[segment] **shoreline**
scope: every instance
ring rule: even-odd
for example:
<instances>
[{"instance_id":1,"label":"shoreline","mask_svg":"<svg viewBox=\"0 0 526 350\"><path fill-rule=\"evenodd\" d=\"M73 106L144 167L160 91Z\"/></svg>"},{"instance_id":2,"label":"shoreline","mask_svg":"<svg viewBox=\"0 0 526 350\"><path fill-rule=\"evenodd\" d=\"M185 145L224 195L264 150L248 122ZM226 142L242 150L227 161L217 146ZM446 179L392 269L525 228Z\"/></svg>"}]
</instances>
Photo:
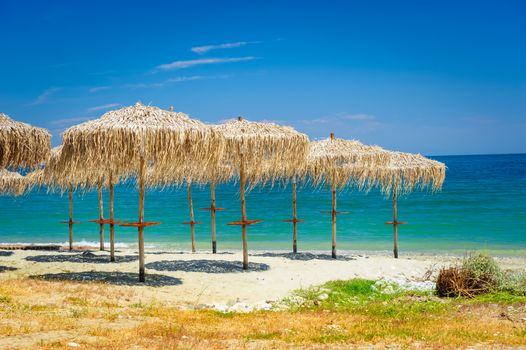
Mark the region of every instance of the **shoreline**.
<instances>
[{"instance_id":1,"label":"shoreline","mask_svg":"<svg viewBox=\"0 0 526 350\"><path fill-rule=\"evenodd\" d=\"M526 257L526 249L502 249L480 248L472 249L444 250L441 249L429 250L400 249L399 253L401 257L406 256L431 256L454 257L463 257L474 252L484 252L496 257L505 258ZM0 245L0 250L41 250L33 248L44 247L60 247L60 249L54 249L64 251L69 250L69 245L65 242L28 243L22 242L11 243L3 242ZM338 254L349 255L376 255L392 257L392 250L372 249L337 249ZM175 252L191 253L191 246L175 246L145 245L145 252L152 251ZM78 245L74 243L74 250L79 250L101 251L98 242L92 242L80 241ZM249 248L249 255L251 252L262 253L292 253L291 249L285 249L263 248L259 247ZM115 242L116 251L121 250L125 250L132 251L137 249L136 244L123 242ZM306 249L299 249L297 253L330 254L330 249ZM241 252L241 248L226 248L222 249L218 249L218 252L233 253ZM200 248L198 247L196 251L203 254L210 253L212 248ZM109 252L109 242L105 240L105 252Z\"/></svg>"}]
</instances>

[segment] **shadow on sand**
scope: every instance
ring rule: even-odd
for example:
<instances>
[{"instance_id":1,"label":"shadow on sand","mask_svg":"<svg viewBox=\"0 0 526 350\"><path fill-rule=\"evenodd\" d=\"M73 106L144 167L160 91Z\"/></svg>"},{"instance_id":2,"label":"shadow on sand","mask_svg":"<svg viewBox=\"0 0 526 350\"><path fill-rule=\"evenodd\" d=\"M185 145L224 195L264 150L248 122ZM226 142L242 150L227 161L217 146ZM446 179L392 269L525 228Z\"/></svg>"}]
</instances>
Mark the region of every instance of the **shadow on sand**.
<instances>
[{"instance_id":1,"label":"shadow on sand","mask_svg":"<svg viewBox=\"0 0 526 350\"><path fill-rule=\"evenodd\" d=\"M161 255L165 254L172 255L195 254L190 251L148 251L144 254L149 255ZM215 255L231 255L235 253L230 252L217 252L219 253L215 253ZM197 253L200 254L213 254L209 251L199 251L198 249Z\"/></svg>"},{"instance_id":2,"label":"shadow on sand","mask_svg":"<svg viewBox=\"0 0 526 350\"><path fill-rule=\"evenodd\" d=\"M244 272L241 262L234 261L214 260L182 260L180 261L159 261L146 264L146 268L161 271L177 271L192 272L215 273L237 273ZM269 270L270 266L266 264L256 263L249 263L249 269L245 272L252 272L254 271L259 272Z\"/></svg>"},{"instance_id":3,"label":"shadow on sand","mask_svg":"<svg viewBox=\"0 0 526 350\"><path fill-rule=\"evenodd\" d=\"M80 272L62 273L38 275L30 276L30 278L51 281L67 281L90 282L99 282L117 285L134 286L149 286L156 287L180 285L182 283L181 279L164 275L152 274L146 274L146 282L139 282L139 275L136 273L112 272L89 271L87 272Z\"/></svg>"},{"instance_id":4,"label":"shadow on sand","mask_svg":"<svg viewBox=\"0 0 526 350\"><path fill-rule=\"evenodd\" d=\"M5 266L0 266L0 273L8 271L13 271L17 270L17 268Z\"/></svg>"},{"instance_id":5,"label":"shadow on sand","mask_svg":"<svg viewBox=\"0 0 526 350\"><path fill-rule=\"evenodd\" d=\"M7 257L13 255L13 251L0 250L0 257Z\"/></svg>"},{"instance_id":6,"label":"shadow on sand","mask_svg":"<svg viewBox=\"0 0 526 350\"><path fill-rule=\"evenodd\" d=\"M285 253L276 253L266 252L268 253L255 254L251 254L252 256L265 257L280 257L292 260L304 261L315 260L333 260L346 261L357 260L351 256L339 255L334 260L330 254L315 254L306 252L300 253L291 253L293 252Z\"/></svg>"},{"instance_id":7,"label":"shadow on sand","mask_svg":"<svg viewBox=\"0 0 526 350\"><path fill-rule=\"evenodd\" d=\"M90 252L85 252L78 254L61 254L57 255L55 254L45 255L29 256L24 259L28 261L39 262L44 262L48 263L57 262L85 263L93 263L100 264L111 263L109 255L100 255L94 254ZM138 260L138 256L127 255L125 256L115 256L115 263L119 263L130 262Z\"/></svg>"}]
</instances>

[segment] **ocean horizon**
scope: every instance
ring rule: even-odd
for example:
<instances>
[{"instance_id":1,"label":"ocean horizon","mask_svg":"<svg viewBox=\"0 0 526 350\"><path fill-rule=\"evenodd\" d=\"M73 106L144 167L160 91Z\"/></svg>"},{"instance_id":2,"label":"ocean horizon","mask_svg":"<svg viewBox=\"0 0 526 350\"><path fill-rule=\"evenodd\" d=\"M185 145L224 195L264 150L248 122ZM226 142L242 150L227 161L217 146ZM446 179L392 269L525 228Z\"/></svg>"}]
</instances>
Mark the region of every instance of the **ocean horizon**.
<instances>
[{"instance_id":1,"label":"ocean horizon","mask_svg":"<svg viewBox=\"0 0 526 350\"><path fill-rule=\"evenodd\" d=\"M419 191L400 196L398 202L398 219L409 223L399 227L399 252L423 252L455 254L476 250L484 250L501 255L520 255L526 253L526 154L501 154L497 155L455 155L430 157L446 164L447 170L443 190L439 192ZM59 222L68 220L68 195L50 193L43 187L20 197L0 196L0 220L3 224L3 231L0 235L0 243L43 243L64 244L68 239L68 226ZM349 189L338 192L338 210L351 212L346 215L339 215L337 221L337 246L339 250L392 252L393 228L383 223L392 220L392 200L374 188L368 192ZM248 228L249 250L292 250L292 224L281 221L291 218L291 187L276 185L255 188L247 194L247 217L264 221ZM170 249L190 249L190 227L181 223L189 220L189 214L186 185L178 189L146 190L145 213L146 221L161 221L162 225L145 228L145 243L147 248ZM299 218L306 221L298 224L298 250L303 251L331 251L331 217L320 212L330 210L331 196L329 188L312 188L307 184L298 186L297 205ZM217 206L229 209L217 213L217 232L218 250L241 249L241 229L226 223L240 219L238 183L228 183L216 186ZM82 222L74 227L74 244L98 246L99 225L88 221L98 219L97 191L74 193L74 221ZM199 209L210 206L209 186L193 186L195 220L203 223L196 226L197 250L211 250L210 213ZM136 221L138 193L130 183L116 186L115 197L115 216L120 221ZM116 226L116 247L135 247L137 239L136 229ZM108 191L104 189L104 217L108 217ZM109 227L105 226L105 246L109 247Z\"/></svg>"}]
</instances>

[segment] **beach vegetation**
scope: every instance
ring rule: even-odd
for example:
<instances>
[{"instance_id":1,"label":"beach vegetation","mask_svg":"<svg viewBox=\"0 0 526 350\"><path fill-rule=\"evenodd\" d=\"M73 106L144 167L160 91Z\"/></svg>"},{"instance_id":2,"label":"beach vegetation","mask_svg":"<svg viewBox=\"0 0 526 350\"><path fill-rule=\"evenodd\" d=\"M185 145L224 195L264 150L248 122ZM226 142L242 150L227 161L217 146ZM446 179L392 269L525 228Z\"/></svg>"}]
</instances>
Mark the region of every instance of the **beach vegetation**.
<instances>
[{"instance_id":1,"label":"beach vegetation","mask_svg":"<svg viewBox=\"0 0 526 350\"><path fill-rule=\"evenodd\" d=\"M99 283L80 283L72 281L47 281L28 279L7 279L2 281L0 293L8 303L0 304L0 345L16 341L19 348L70 349L72 341L82 348L100 349L163 348L221 349L230 348L256 348L261 349L299 347L312 348L335 345L344 348L388 344L395 347L454 348L476 345L481 348L488 346L512 346L525 345L526 328L522 319L526 298L503 290L470 298L439 298L431 292L397 290L387 293L378 287L377 281L359 279L344 281L333 281L316 288L300 290L295 294L303 304L280 310L225 314L209 310L181 310L178 306L146 301L141 293L130 288ZM73 296L87 299L84 307ZM110 309L100 306L104 304L115 305Z\"/></svg>"},{"instance_id":2,"label":"beach vegetation","mask_svg":"<svg viewBox=\"0 0 526 350\"><path fill-rule=\"evenodd\" d=\"M436 283L436 290L438 295L442 297L474 297L481 294L502 295L526 295L526 273L523 271L503 271L494 259L489 255L485 253L474 253L466 257L458 264L441 269L438 275ZM505 294L494 293L499 291Z\"/></svg>"}]
</instances>

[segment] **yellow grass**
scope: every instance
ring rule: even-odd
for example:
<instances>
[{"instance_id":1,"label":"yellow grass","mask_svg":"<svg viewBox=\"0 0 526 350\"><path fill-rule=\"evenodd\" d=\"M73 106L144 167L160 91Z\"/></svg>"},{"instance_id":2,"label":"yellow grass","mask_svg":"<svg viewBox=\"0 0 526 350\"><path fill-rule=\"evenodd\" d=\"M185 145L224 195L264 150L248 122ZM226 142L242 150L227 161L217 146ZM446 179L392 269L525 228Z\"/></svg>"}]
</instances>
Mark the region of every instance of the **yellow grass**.
<instances>
[{"instance_id":1,"label":"yellow grass","mask_svg":"<svg viewBox=\"0 0 526 350\"><path fill-rule=\"evenodd\" d=\"M508 305L477 304L466 301L448 301L448 306L440 310L411 313L409 317L394 317L374 311L365 310L358 312L316 309L297 311L281 311L255 312L247 314L224 314L212 311L182 310L141 298L140 287L115 286L95 283L54 282L23 279L3 280L0 286L0 349L7 344L14 347L52 349L71 348L70 342L75 342L85 348L98 349L122 349L139 348L168 349L172 348L195 349L252 348L262 349L279 348L345 348L371 345L381 347L386 344L396 344L401 347L450 348L463 347L476 344L485 346L514 345L526 345L526 322L500 316L507 311ZM526 305L515 305L516 308L526 308Z\"/></svg>"}]
</instances>

